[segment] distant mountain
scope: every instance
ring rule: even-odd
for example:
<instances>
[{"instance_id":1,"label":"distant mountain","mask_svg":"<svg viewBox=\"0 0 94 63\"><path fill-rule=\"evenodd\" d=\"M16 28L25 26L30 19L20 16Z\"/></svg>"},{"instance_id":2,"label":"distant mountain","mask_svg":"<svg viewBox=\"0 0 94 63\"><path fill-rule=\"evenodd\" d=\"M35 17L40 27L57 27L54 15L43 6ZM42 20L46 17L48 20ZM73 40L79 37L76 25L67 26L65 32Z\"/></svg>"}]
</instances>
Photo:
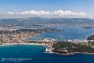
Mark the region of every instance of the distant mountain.
<instances>
[{"instance_id":1,"label":"distant mountain","mask_svg":"<svg viewBox=\"0 0 94 63\"><path fill-rule=\"evenodd\" d=\"M94 25L94 19L82 18L45 18L35 17L32 17L28 18L24 18L10 19L0 19L0 24L4 24L17 25L26 25L39 24L57 24L68 25L72 25L77 26L75 25L80 26L85 25L90 26L94 26L93 23Z\"/></svg>"}]
</instances>

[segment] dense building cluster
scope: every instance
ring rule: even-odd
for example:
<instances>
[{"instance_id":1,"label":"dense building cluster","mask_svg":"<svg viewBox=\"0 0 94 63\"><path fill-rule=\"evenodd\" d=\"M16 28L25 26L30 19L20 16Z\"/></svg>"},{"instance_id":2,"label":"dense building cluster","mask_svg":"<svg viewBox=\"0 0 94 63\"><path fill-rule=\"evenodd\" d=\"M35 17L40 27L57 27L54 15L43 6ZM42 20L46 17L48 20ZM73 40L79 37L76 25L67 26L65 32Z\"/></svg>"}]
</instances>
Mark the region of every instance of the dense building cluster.
<instances>
[{"instance_id":1,"label":"dense building cluster","mask_svg":"<svg viewBox=\"0 0 94 63\"><path fill-rule=\"evenodd\" d=\"M15 32L7 31L7 33L4 33L0 34L0 42L3 43L16 43L25 42L25 39L28 38L29 38L37 34L38 33L26 31L23 32L23 31L18 32L14 31ZM9 33L8 34L8 32L9 32Z\"/></svg>"}]
</instances>

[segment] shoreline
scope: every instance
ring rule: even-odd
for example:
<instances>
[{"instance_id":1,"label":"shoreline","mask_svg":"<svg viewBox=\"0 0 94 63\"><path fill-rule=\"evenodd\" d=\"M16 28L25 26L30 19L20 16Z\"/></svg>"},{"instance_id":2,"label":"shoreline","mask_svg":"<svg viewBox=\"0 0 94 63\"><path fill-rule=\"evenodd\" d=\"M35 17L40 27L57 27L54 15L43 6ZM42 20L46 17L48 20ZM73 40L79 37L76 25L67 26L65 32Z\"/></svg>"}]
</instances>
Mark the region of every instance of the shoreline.
<instances>
[{"instance_id":1,"label":"shoreline","mask_svg":"<svg viewBox=\"0 0 94 63\"><path fill-rule=\"evenodd\" d=\"M1 44L0 46L6 46L17 45L39 45L46 46L42 44L41 44L29 43L4 43L6 44Z\"/></svg>"},{"instance_id":2,"label":"shoreline","mask_svg":"<svg viewBox=\"0 0 94 63\"><path fill-rule=\"evenodd\" d=\"M94 53L90 53L86 52L88 53L84 52L74 53L70 53L62 54L53 52L52 54L65 55L63 56L72 55L79 54L83 54L94 55Z\"/></svg>"},{"instance_id":3,"label":"shoreline","mask_svg":"<svg viewBox=\"0 0 94 63\"><path fill-rule=\"evenodd\" d=\"M68 53L65 54L52 52L45 52L43 53L52 54L63 55L65 56L70 55L81 54L83 54L94 55L94 53L82 52L80 52Z\"/></svg>"},{"instance_id":4,"label":"shoreline","mask_svg":"<svg viewBox=\"0 0 94 63\"><path fill-rule=\"evenodd\" d=\"M34 37L39 35L41 33L39 33L35 34L35 35L28 38L25 38L25 40L27 40Z\"/></svg>"},{"instance_id":5,"label":"shoreline","mask_svg":"<svg viewBox=\"0 0 94 63\"><path fill-rule=\"evenodd\" d=\"M69 53L64 54L52 52L45 52L43 53L52 54L63 55L63 56L72 55L79 54L83 54L94 55L94 53L83 52L79 52ZM5 46L18 45L36 45L47 46L43 44L41 44L29 43L4 43L6 44L1 44L0 46Z\"/></svg>"}]
</instances>

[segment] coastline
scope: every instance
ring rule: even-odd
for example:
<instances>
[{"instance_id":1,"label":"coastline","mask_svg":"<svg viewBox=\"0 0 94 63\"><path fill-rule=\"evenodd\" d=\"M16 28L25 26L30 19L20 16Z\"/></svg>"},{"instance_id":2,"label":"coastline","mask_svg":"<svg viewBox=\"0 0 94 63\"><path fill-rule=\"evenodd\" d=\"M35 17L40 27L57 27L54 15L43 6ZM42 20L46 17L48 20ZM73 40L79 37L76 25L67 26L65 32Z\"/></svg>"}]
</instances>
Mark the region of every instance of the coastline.
<instances>
[{"instance_id":1,"label":"coastline","mask_svg":"<svg viewBox=\"0 0 94 63\"><path fill-rule=\"evenodd\" d=\"M4 46L17 45L39 45L46 46L43 44L31 43L2 43L4 44L0 44L0 46ZM28 40L28 39L36 36L40 34L41 33L36 33L35 35L25 38L24 39L24 40Z\"/></svg>"},{"instance_id":2,"label":"coastline","mask_svg":"<svg viewBox=\"0 0 94 63\"><path fill-rule=\"evenodd\" d=\"M81 54L85 54L94 55L94 53L84 52L76 52L63 54L62 53L50 52L45 52L43 53L53 54L62 55L66 55L64 56L70 55Z\"/></svg>"},{"instance_id":3,"label":"coastline","mask_svg":"<svg viewBox=\"0 0 94 63\"><path fill-rule=\"evenodd\" d=\"M16 45L40 45L45 46L43 44L39 44L35 43L37 44L33 43L4 43L6 44L1 44L0 46L5 46Z\"/></svg>"},{"instance_id":4,"label":"coastline","mask_svg":"<svg viewBox=\"0 0 94 63\"><path fill-rule=\"evenodd\" d=\"M65 55L65 56L70 55L81 54L85 54L94 55L94 53L84 52L76 52L63 54L54 52L43 52L48 54L52 54ZM35 43L37 44L33 43L4 43L6 44L1 44L0 46L5 46L18 45L37 45L46 46L43 44L39 44Z\"/></svg>"},{"instance_id":5,"label":"coastline","mask_svg":"<svg viewBox=\"0 0 94 63\"><path fill-rule=\"evenodd\" d=\"M78 52L70 53L62 54L53 52L52 54L64 55L66 56L69 55L81 54L83 54L94 55L94 53L82 52Z\"/></svg>"}]
</instances>

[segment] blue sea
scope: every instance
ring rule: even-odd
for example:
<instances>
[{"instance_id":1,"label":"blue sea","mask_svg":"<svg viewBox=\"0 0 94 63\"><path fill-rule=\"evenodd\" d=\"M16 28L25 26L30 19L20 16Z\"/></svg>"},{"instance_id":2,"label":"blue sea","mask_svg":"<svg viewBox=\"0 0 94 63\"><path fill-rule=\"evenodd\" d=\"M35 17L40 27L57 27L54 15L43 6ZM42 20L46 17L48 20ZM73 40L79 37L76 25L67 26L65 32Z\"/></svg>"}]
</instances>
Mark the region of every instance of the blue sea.
<instances>
[{"instance_id":1,"label":"blue sea","mask_svg":"<svg viewBox=\"0 0 94 63\"><path fill-rule=\"evenodd\" d=\"M50 54L44 53L45 51L46 46L45 48L45 46L33 45L24 45L16 46L18 45L14 45L12 46L0 46L0 59L1 59L0 63L94 63L94 55L79 54L73 55L65 56L54 54ZM94 34L94 28L88 29L83 29L80 27L70 27L72 26L68 27L59 26L57 27L52 26L48 28L56 28L60 30L65 30L65 32L49 32L41 33L38 35L28 39L29 40L38 40L48 38L53 38L59 40L64 40L73 39L71 40L76 39L86 39L87 35ZM28 59L30 60L25 60Z\"/></svg>"},{"instance_id":2,"label":"blue sea","mask_svg":"<svg viewBox=\"0 0 94 63\"><path fill-rule=\"evenodd\" d=\"M73 55L65 56L54 54L50 54L44 53L46 47L44 46L40 46L36 45L38 46L34 45L23 45L17 46L13 45L15 46L0 46L0 59L1 57L0 63L94 63L94 55L90 55L80 54ZM15 59L11 60L4 60L4 58L8 58L6 59L11 58L29 58L32 60L24 60L24 61Z\"/></svg>"},{"instance_id":3,"label":"blue sea","mask_svg":"<svg viewBox=\"0 0 94 63\"><path fill-rule=\"evenodd\" d=\"M76 27L70 26L71 27L67 26L68 27L60 26L52 26L47 28L57 28L59 30L66 30L63 32L49 32L41 33L38 35L28 39L29 40L42 40L46 38L50 38L60 40L70 40L68 39L72 40L77 39L85 40L88 35L94 34L94 28L86 29L84 29L80 27Z\"/></svg>"}]
</instances>

